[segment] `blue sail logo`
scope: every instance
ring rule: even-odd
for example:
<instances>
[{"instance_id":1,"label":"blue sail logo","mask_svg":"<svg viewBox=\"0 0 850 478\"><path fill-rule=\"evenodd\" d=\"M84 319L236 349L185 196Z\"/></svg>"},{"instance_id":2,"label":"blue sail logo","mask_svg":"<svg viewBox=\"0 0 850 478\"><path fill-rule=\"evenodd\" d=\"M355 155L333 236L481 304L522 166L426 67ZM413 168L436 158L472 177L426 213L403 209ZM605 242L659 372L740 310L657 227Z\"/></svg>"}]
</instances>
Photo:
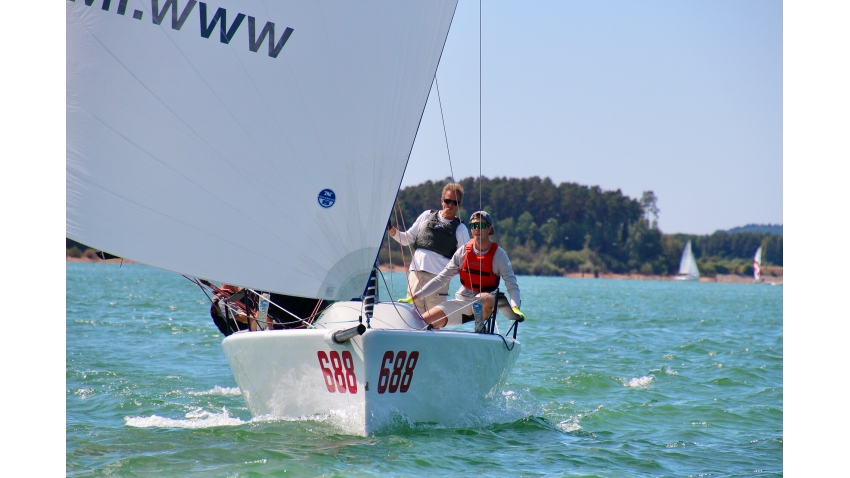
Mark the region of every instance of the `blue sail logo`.
<instances>
[{"instance_id":1,"label":"blue sail logo","mask_svg":"<svg viewBox=\"0 0 850 478\"><path fill-rule=\"evenodd\" d=\"M324 189L319 193L318 198L318 202L321 207L325 208L329 208L335 204L336 198L334 191L330 189Z\"/></svg>"}]
</instances>

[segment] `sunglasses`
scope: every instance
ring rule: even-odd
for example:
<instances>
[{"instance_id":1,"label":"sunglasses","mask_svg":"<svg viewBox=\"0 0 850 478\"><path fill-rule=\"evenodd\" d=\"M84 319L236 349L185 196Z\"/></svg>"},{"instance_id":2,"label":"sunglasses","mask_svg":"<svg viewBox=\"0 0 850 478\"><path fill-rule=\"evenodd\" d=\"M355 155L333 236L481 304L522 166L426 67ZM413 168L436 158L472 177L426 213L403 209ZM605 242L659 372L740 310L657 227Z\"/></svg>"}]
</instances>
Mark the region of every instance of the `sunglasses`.
<instances>
[{"instance_id":1,"label":"sunglasses","mask_svg":"<svg viewBox=\"0 0 850 478\"><path fill-rule=\"evenodd\" d=\"M489 223L483 222L474 222L469 224L472 229L486 229L490 227Z\"/></svg>"},{"instance_id":2,"label":"sunglasses","mask_svg":"<svg viewBox=\"0 0 850 478\"><path fill-rule=\"evenodd\" d=\"M454 200L443 198L442 200L445 204L453 206L458 206L459 204L460 203L456 200Z\"/></svg>"}]
</instances>

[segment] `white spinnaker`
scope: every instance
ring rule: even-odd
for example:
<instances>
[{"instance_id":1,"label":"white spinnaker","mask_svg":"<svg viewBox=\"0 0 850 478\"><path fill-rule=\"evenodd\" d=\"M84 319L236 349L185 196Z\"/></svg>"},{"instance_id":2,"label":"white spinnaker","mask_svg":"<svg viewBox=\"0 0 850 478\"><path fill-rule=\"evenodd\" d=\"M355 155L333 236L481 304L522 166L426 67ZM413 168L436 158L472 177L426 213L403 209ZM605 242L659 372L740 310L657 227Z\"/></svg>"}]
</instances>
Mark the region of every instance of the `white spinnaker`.
<instances>
[{"instance_id":1,"label":"white spinnaker","mask_svg":"<svg viewBox=\"0 0 850 478\"><path fill-rule=\"evenodd\" d=\"M759 246L754 256L753 266L754 278L757 282L760 278L761 258L761 246Z\"/></svg>"},{"instance_id":2,"label":"white spinnaker","mask_svg":"<svg viewBox=\"0 0 850 478\"><path fill-rule=\"evenodd\" d=\"M205 4L177 0L177 17L168 9L158 26L153 16L176 2L129 0L124 16L117 13L123 2L111 1L106 12L99 0L88 6L82 1L66 2L66 233L69 238L116 255L183 274L297 296L345 300L361 294L376 257L458 0L400 1L305 1L219 0ZM249 16L255 18L255 39L268 22L274 22L274 42L278 42L287 27L294 29L276 58L270 56L267 36L256 52L250 50ZM225 9L228 30L241 13L246 15L228 43L221 42L221 20L207 39L202 34L201 6L205 6L208 25L219 8ZM319 206L319 192L331 189L337 201L329 208ZM180 30L171 25L188 11Z\"/></svg>"}]
</instances>

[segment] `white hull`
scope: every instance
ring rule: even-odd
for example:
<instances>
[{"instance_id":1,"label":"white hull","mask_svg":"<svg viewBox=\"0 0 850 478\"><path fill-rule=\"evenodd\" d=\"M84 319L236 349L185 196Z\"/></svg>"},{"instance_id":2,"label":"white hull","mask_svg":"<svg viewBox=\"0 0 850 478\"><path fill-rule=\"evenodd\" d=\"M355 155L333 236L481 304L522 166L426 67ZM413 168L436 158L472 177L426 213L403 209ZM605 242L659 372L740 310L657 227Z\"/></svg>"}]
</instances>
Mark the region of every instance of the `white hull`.
<instances>
[{"instance_id":1,"label":"white hull","mask_svg":"<svg viewBox=\"0 0 850 478\"><path fill-rule=\"evenodd\" d=\"M699 281L699 277L691 276L682 276L680 275L675 277L675 280L680 281Z\"/></svg>"},{"instance_id":2,"label":"white hull","mask_svg":"<svg viewBox=\"0 0 850 478\"><path fill-rule=\"evenodd\" d=\"M289 419L335 416L347 433L369 435L399 419L414 422L429 422L449 426L469 425L486 408L489 401L500 392L521 348L519 343L506 337L507 346L500 336L446 330L436 331L419 330L425 325L405 304L377 303L371 329L340 345L331 338L333 331L354 326L360 313L360 302L341 302L333 305L316 323L317 329L308 329L237 333L223 340L224 351L252 415Z\"/></svg>"}]
</instances>

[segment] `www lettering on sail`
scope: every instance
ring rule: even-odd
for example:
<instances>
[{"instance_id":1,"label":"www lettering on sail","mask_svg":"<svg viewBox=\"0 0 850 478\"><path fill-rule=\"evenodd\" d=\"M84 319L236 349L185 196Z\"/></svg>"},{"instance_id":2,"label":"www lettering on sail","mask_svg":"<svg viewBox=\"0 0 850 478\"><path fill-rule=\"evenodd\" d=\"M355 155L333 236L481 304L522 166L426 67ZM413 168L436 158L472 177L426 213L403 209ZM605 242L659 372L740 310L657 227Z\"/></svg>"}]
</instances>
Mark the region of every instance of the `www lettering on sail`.
<instances>
[{"instance_id":1,"label":"www lettering on sail","mask_svg":"<svg viewBox=\"0 0 850 478\"><path fill-rule=\"evenodd\" d=\"M214 12L206 3L189 0L181 10L177 0L151 0L151 16L153 25L161 25L170 11L171 29L180 31L198 4L199 18L201 36L206 39L215 38L214 33L217 28L219 32L218 38L222 44L229 44L247 16L248 24L248 46L249 50L256 53L268 37L268 57L277 58L280 52L293 32L292 28L287 27L279 38L275 38L275 26L273 22L267 21L258 34L256 21L255 17L238 12L228 25L226 9L218 7ZM113 4L117 4L114 12L123 16L127 13L128 0L101 0L98 2L102 11L109 11ZM131 16L137 20L142 20L145 12L136 9ZM80 0L87 6L93 6L97 0ZM78 0L67 0L74 3Z\"/></svg>"}]
</instances>

